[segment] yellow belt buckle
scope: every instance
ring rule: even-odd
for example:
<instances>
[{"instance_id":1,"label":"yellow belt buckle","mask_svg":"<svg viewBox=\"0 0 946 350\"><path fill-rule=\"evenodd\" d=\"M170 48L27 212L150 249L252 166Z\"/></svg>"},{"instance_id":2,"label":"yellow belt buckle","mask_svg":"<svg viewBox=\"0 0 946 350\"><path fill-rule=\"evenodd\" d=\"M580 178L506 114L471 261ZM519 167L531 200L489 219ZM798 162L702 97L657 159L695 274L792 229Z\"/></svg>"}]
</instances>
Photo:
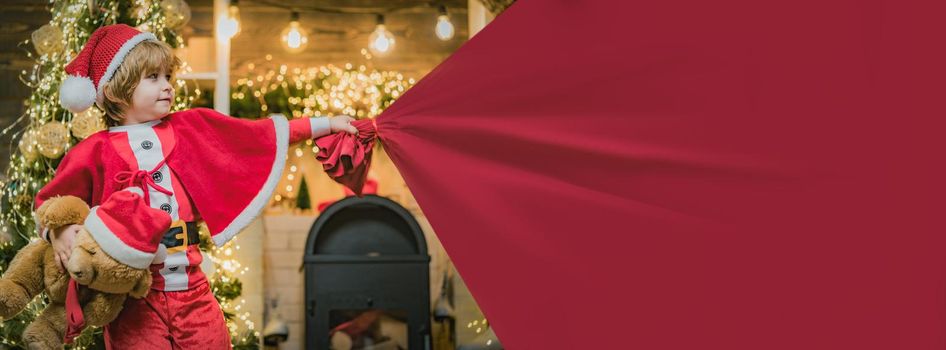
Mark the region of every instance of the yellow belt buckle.
<instances>
[{"instance_id":1,"label":"yellow belt buckle","mask_svg":"<svg viewBox=\"0 0 946 350\"><path fill-rule=\"evenodd\" d=\"M187 229L186 222L182 220L176 220L171 226L168 230L178 227L182 227L182 232L175 235L175 239L179 239L183 241L183 244L179 246L168 248L167 251L169 254L178 252L182 251L186 251L189 244L188 239L188 234Z\"/></svg>"}]
</instances>

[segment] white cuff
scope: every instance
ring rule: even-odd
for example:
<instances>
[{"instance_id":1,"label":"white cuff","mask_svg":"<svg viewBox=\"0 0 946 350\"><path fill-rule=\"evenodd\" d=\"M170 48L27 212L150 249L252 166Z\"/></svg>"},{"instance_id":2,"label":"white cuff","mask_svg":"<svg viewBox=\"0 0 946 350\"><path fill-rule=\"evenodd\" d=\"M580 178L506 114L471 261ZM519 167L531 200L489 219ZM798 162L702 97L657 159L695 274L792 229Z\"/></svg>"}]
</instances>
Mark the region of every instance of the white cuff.
<instances>
[{"instance_id":1,"label":"white cuff","mask_svg":"<svg viewBox=\"0 0 946 350\"><path fill-rule=\"evenodd\" d=\"M310 118L311 138L313 139L317 138L331 134L330 117L314 117Z\"/></svg>"}]
</instances>

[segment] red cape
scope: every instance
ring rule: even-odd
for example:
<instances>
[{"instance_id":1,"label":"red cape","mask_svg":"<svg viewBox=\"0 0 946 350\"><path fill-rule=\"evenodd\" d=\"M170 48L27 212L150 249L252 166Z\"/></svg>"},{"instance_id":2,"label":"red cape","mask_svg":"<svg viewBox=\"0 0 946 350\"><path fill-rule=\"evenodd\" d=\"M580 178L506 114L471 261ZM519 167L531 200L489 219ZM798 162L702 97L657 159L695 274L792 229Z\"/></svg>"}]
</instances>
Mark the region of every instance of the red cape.
<instances>
[{"instance_id":1,"label":"red cape","mask_svg":"<svg viewBox=\"0 0 946 350\"><path fill-rule=\"evenodd\" d=\"M940 349L946 347L946 226L942 216L946 167L943 162L946 82L945 2L897 2L805 1L788 3L677 0L649 2L520 0L377 117L378 136L506 349Z\"/></svg>"},{"instance_id":2,"label":"red cape","mask_svg":"<svg viewBox=\"0 0 946 350\"><path fill-rule=\"evenodd\" d=\"M167 164L179 179L203 220L207 223L212 239L218 246L223 245L255 219L269 201L284 169L289 138L288 123L282 116L252 121L230 117L206 108L196 108L170 114L165 122L173 131L175 145L167 157ZM57 169L55 177L39 191L35 203L37 208L44 200L57 195L73 195L83 199L91 206L97 205L112 193L125 187L114 178L119 172L131 170L109 141L107 131L95 134L79 143L66 154Z\"/></svg>"}]
</instances>

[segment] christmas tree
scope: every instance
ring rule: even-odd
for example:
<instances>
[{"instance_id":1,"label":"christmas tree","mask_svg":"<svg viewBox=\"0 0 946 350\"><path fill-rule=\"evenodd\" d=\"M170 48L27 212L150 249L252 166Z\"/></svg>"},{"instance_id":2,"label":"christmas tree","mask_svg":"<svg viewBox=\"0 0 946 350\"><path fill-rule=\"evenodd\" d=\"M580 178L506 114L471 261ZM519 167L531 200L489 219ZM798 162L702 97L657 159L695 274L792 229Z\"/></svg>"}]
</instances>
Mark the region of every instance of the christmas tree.
<instances>
[{"instance_id":1,"label":"christmas tree","mask_svg":"<svg viewBox=\"0 0 946 350\"><path fill-rule=\"evenodd\" d=\"M19 143L12 154L6 180L0 188L0 215L3 224L0 230L0 271L4 271L18 250L36 237L32 214L33 200L36 194L55 174L55 169L69 148L90 135L103 129L105 125L102 112L94 106L86 111L74 114L59 106L59 87L65 77L64 68L79 51L93 31L101 26L122 23L153 33L157 38L176 48L183 46L183 38L177 33L190 19L190 8L181 0L143 0L127 1L105 0L55 0L50 3L52 17L49 23L36 30L24 44L31 44L35 51L26 54L37 61L31 71L23 71L20 79L32 89L25 113L1 132L5 136L10 136ZM202 244L210 254L210 258L218 267L212 281L213 291L225 310L228 303L240 297L241 291L240 281L232 276L240 264L229 257L230 247L214 249ZM44 297L37 297L25 310L12 319L4 320L0 327L0 348L22 349L26 346L19 341L23 330L45 306ZM226 313L236 349L258 348L257 335L248 321L245 333L239 334L233 322L238 318L246 320L246 315L237 315L230 311ZM89 328L70 347L75 349L104 348L101 329ZM186 109L199 93L189 94L184 81L176 81L175 110Z\"/></svg>"},{"instance_id":2,"label":"christmas tree","mask_svg":"<svg viewBox=\"0 0 946 350\"><path fill-rule=\"evenodd\" d=\"M312 208L310 199L308 191L308 187L304 177L302 178L299 191L296 202L296 208L303 210L307 210Z\"/></svg>"}]
</instances>

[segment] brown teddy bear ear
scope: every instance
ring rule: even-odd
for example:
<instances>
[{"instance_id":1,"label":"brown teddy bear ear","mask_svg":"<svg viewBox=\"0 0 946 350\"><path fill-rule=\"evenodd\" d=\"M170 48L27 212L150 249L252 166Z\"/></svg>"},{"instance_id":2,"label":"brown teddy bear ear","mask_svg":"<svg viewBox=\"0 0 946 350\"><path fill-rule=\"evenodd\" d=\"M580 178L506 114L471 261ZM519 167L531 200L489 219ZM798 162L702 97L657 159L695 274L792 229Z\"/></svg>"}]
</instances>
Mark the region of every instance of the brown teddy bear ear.
<instances>
[{"instance_id":1,"label":"brown teddy bear ear","mask_svg":"<svg viewBox=\"0 0 946 350\"><path fill-rule=\"evenodd\" d=\"M44 227L52 229L58 228L67 225L83 223L90 211L89 207L84 201L77 197L73 196L57 196L47 200L36 210L37 218L37 223Z\"/></svg>"},{"instance_id":2,"label":"brown teddy bear ear","mask_svg":"<svg viewBox=\"0 0 946 350\"><path fill-rule=\"evenodd\" d=\"M152 276L149 270L145 269L142 273L142 275L133 288L129 293L129 296L138 299L145 297L149 293L152 282Z\"/></svg>"}]
</instances>

